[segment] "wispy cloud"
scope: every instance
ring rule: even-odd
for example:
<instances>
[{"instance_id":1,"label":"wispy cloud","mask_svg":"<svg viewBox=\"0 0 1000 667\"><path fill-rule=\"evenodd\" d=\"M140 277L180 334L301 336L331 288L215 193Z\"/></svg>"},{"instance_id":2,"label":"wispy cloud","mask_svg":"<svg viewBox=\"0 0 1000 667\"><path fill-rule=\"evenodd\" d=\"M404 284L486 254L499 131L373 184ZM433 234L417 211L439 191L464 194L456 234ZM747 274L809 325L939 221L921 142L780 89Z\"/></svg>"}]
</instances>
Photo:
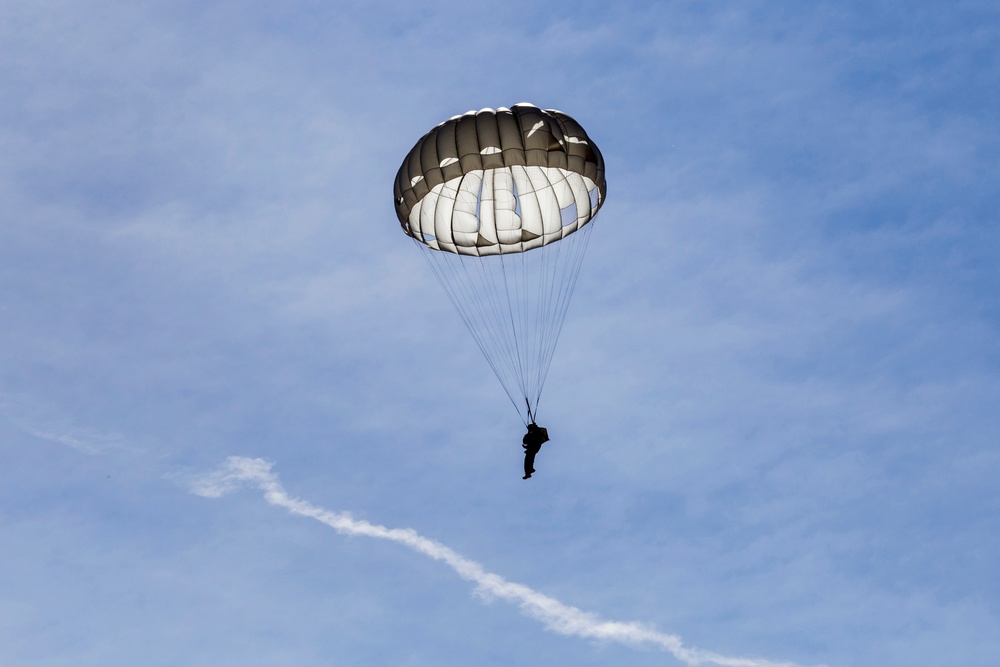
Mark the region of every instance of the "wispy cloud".
<instances>
[{"instance_id":1,"label":"wispy cloud","mask_svg":"<svg viewBox=\"0 0 1000 667\"><path fill-rule=\"evenodd\" d=\"M38 406L18 395L0 392L0 418L5 418L12 426L33 437L63 445L89 455L98 455L123 447L123 438L117 434L100 432L65 424L63 420L45 412Z\"/></svg>"},{"instance_id":2,"label":"wispy cloud","mask_svg":"<svg viewBox=\"0 0 1000 667\"><path fill-rule=\"evenodd\" d=\"M597 615L563 603L551 597L487 571L481 564L466 558L445 545L425 537L410 528L390 528L354 518L348 513L328 510L288 495L268 460L229 456L225 465L217 471L197 478L191 485L191 492L203 497L217 498L246 486L259 487L268 503L286 509L292 514L314 519L344 534L390 540L447 565L462 578L475 584L477 593L489 598L499 598L518 605L526 615L544 623L545 627L560 634L603 641L612 641L631 646L652 645L668 652L687 665L718 665L724 667L795 667L795 663L773 661L755 658L725 656L709 651L687 647L679 636L659 631L647 624L604 620Z\"/></svg>"}]
</instances>

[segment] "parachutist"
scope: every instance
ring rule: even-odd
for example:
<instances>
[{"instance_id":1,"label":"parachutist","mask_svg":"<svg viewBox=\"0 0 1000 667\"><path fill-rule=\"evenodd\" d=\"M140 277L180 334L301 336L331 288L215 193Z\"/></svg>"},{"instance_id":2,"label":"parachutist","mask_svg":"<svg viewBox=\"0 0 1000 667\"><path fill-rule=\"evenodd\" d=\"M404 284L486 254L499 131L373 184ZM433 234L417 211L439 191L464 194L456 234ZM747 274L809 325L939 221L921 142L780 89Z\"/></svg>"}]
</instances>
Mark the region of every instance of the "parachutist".
<instances>
[{"instance_id":1,"label":"parachutist","mask_svg":"<svg viewBox=\"0 0 1000 667\"><path fill-rule=\"evenodd\" d=\"M525 476L521 479L529 479L535 471L534 466L534 459L543 444L549 440L547 429L538 426L533 422L527 426L527 432L522 439L522 446L525 450L524 468Z\"/></svg>"}]
</instances>

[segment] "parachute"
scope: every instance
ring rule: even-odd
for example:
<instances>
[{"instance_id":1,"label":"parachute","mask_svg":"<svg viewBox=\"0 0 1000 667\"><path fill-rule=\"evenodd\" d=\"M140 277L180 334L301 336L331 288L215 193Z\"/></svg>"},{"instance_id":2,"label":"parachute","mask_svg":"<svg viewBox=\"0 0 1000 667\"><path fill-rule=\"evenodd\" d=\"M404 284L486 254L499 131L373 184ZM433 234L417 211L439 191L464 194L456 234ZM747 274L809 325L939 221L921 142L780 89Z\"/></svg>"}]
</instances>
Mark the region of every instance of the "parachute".
<instances>
[{"instance_id":1,"label":"parachute","mask_svg":"<svg viewBox=\"0 0 1000 667\"><path fill-rule=\"evenodd\" d=\"M535 420L542 390L593 227L591 223L607 197L603 156L581 126L564 112L519 103L511 107L468 112L445 121L423 136L408 153L396 176L394 189L396 213L403 230L418 246L526 425Z\"/></svg>"}]
</instances>

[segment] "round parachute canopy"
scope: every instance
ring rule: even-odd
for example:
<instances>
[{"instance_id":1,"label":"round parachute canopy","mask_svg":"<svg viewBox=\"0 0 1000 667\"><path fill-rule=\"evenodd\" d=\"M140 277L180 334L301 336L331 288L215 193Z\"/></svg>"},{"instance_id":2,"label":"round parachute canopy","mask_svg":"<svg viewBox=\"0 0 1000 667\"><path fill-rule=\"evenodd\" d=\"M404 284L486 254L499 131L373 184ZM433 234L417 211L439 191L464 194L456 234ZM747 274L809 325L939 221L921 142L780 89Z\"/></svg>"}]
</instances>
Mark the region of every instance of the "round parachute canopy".
<instances>
[{"instance_id":1,"label":"round parachute canopy","mask_svg":"<svg viewBox=\"0 0 1000 667\"><path fill-rule=\"evenodd\" d=\"M477 256L526 251L561 240L589 223L604 202L606 189L603 156L580 125L571 117L557 110L544 110L529 104L515 104L512 108L488 109L456 116L435 127L416 143L398 171L395 183L396 214L405 232L432 249Z\"/></svg>"},{"instance_id":2,"label":"round parachute canopy","mask_svg":"<svg viewBox=\"0 0 1000 667\"><path fill-rule=\"evenodd\" d=\"M589 240L592 220L605 201L606 186L603 155L581 126L564 112L519 103L511 107L468 112L445 121L423 136L412 148L397 173L394 188L395 211L403 230L419 247L525 423L534 422L542 389Z\"/></svg>"}]
</instances>

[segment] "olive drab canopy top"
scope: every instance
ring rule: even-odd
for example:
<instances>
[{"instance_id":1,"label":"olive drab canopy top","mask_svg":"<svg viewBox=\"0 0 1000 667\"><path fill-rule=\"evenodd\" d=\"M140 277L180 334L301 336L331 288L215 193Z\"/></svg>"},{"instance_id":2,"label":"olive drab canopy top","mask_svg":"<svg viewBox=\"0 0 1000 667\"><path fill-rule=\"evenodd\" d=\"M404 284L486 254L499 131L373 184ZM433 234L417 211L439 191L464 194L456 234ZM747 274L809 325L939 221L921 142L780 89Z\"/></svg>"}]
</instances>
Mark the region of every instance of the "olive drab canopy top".
<instances>
[{"instance_id":1,"label":"olive drab canopy top","mask_svg":"<svg viewBox=\"0 0 1000 667\"><path fill-rule=\"evenodd\" d=\"M562 112L519 103L513 107L472 111L445 121L423 136L411 149L399 169L394 184L395 211L405 234L413 238L526 425L535 419L543 384L558 340L593 225L589 225L606 198L604 162L600 151L578 122Z\"/></svg>"},{"instance_id":2,"label":"olive drab canopy top","mask_svg":"<svg viewBox=\"0 0 1000 667\"><path fill-rule=\"evenodd\" d=\"M526 251L563 239L588 223L603 204L606 193L603 157L582 127L564 112L519 103L510 108L486 109L453 117L428 132L414 145L397 173L394 190L396 214L405 232L432 249L477 256Z\"/></svg>"}]
</instances>

